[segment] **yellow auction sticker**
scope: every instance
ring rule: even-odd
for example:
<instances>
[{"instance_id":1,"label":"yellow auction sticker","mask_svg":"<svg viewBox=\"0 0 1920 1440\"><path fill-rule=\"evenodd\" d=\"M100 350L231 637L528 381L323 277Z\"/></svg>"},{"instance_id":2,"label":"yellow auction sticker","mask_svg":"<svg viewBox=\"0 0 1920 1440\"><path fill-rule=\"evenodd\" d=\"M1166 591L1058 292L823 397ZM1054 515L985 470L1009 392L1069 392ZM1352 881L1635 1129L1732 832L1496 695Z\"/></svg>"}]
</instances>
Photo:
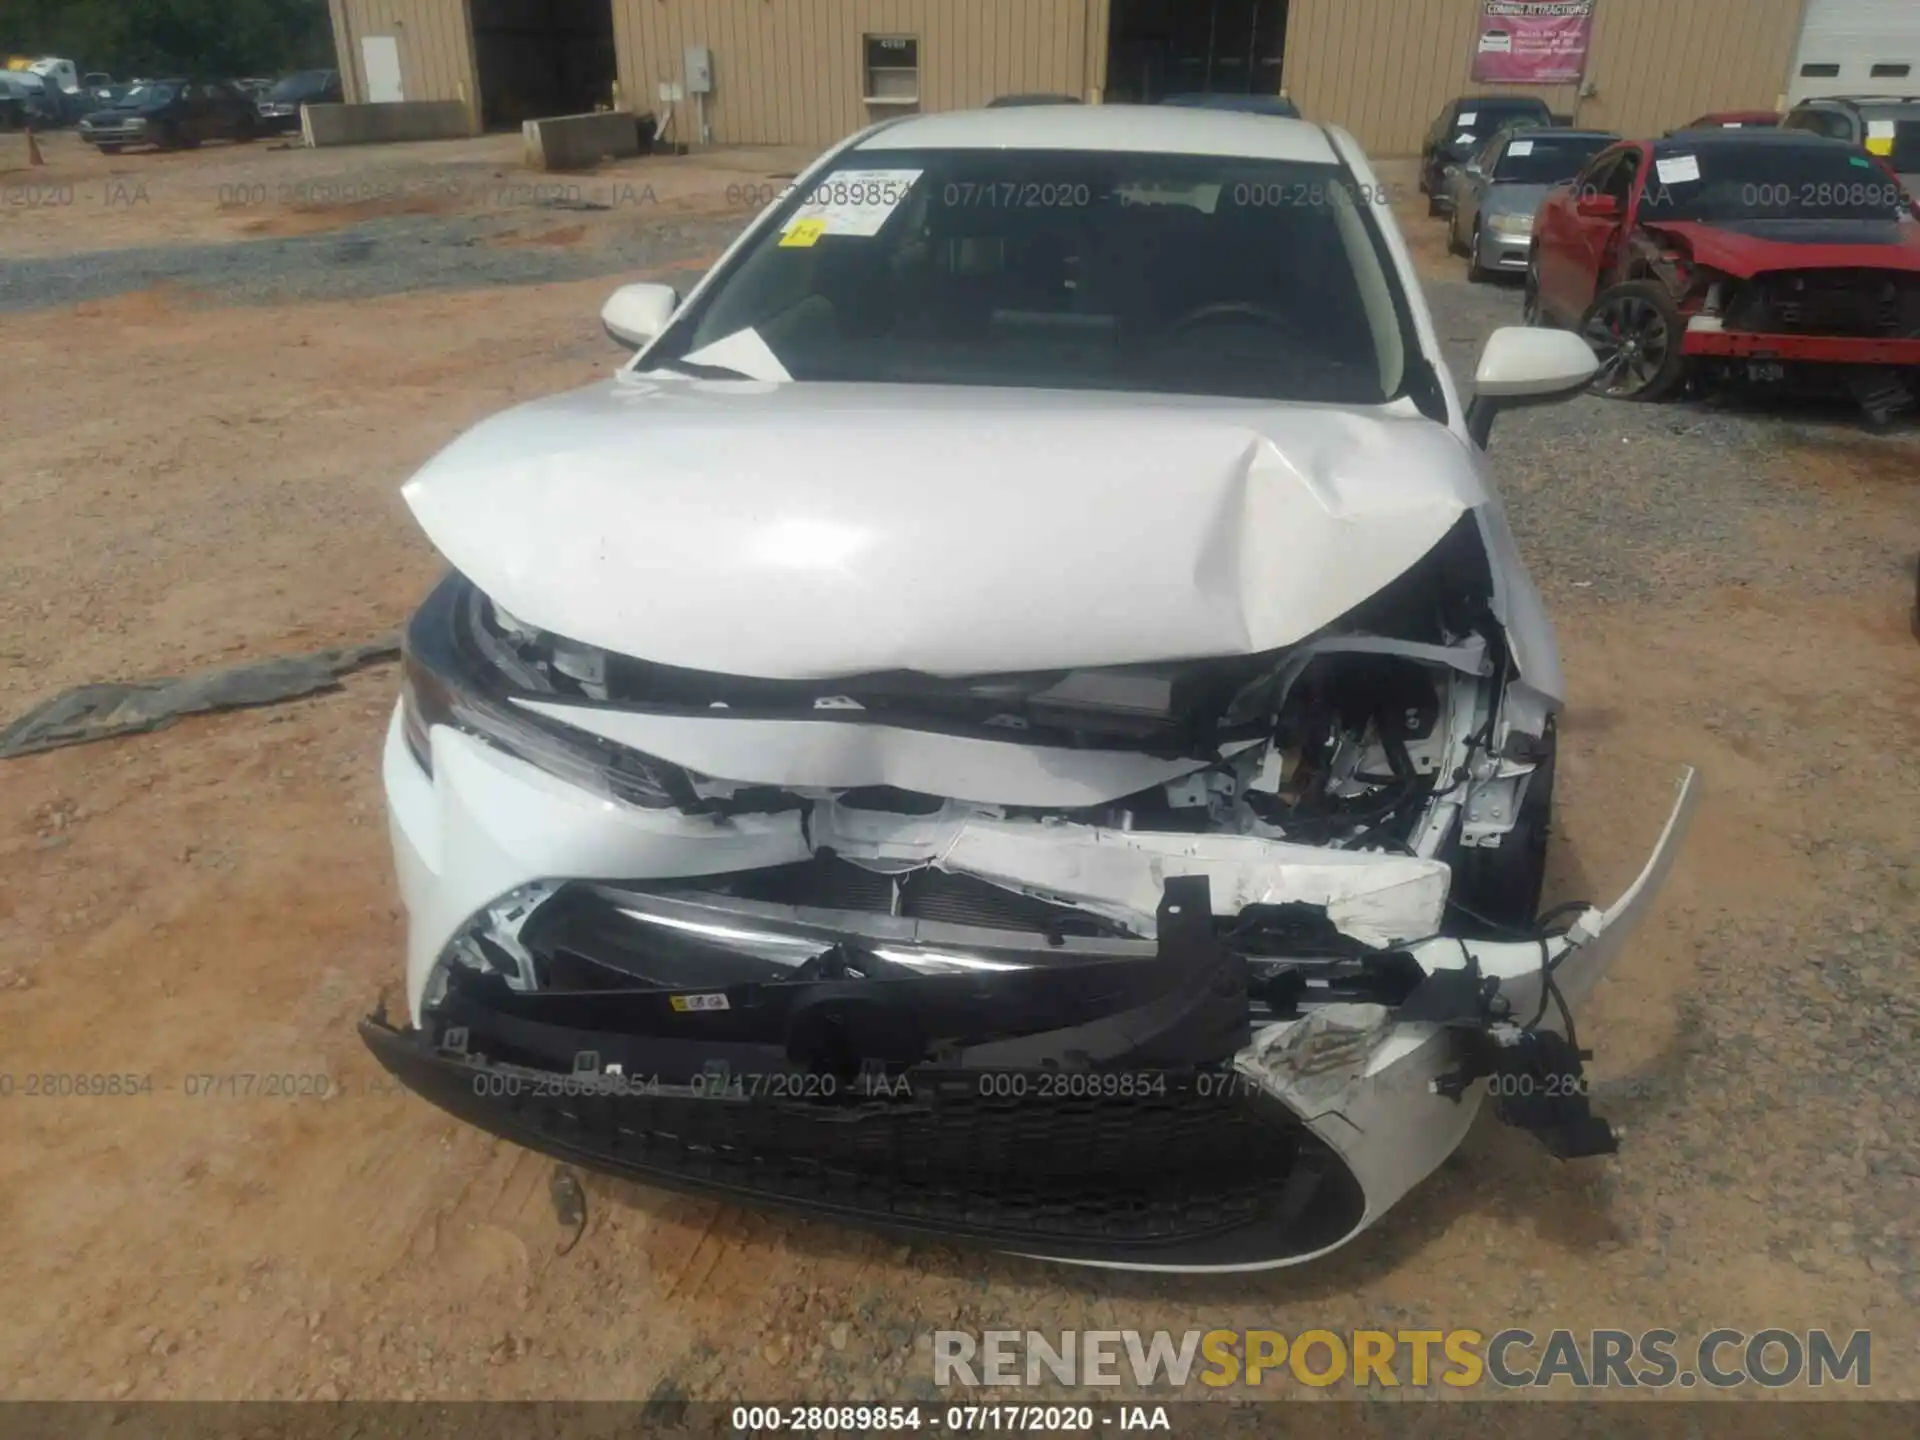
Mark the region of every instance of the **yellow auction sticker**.
<instances>
[{"instance_id":1,"label":"yellow auction sticker","mask_svg":"<svg viewBox=\"0 0 1920 1440\"><path fill-rule=\"evenodd\" d=\"M797 220L784 234L779 243L781 247L812 247L826 230L826 222L824 218L815 217Z\"/></svg>"}]
</instances>

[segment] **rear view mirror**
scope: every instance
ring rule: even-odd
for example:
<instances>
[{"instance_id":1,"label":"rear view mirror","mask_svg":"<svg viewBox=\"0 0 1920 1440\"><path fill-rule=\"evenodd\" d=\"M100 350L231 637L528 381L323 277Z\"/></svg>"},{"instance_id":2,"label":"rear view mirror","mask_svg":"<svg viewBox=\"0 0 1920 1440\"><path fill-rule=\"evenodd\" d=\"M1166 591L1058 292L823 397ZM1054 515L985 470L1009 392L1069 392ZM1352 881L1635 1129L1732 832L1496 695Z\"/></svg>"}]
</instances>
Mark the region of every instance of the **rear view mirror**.
<instances>
[{"instance_id":1,"label":"rear view mirror","mask_svg":"<svg viewBox=\"0 0 1920 1440\"><path fill-rule=\"evenodd\" d=\"M628 349L639 350L652 341L665 327L680 302L674 287L655 283L637 283L620 287L604 303L601 314L603 327L611 338Z\"/></svg>"},{"instance_id":2,"label":"rear view mirror","mask_svg":"<svg viewBox=\"0 0 1920 1440\"><path fill-rule=\"evenodd\" d=\"M1617 198L1610 194L1584 194L1577 199L1576 210L1579 215L1590 218L1613 218L1619 214L1620 207Z\"/></svg>"},{"instance_id":3,"label":"rear view mirror","mask_svg":"<svg viewBox=\"0 0 1920 1440\"><path fill-rule=\"evenodd\" d=\"M1493 332L1484 348L1475 375L1475 393L1467 411L1467 430L1477 446L1486 447L1495 417L1504 410L1561 401L1586 389L1598 367L1597 357L1584 339L1569 331L1527 327L1504 327Z\"/></svg>"}]
</instances>

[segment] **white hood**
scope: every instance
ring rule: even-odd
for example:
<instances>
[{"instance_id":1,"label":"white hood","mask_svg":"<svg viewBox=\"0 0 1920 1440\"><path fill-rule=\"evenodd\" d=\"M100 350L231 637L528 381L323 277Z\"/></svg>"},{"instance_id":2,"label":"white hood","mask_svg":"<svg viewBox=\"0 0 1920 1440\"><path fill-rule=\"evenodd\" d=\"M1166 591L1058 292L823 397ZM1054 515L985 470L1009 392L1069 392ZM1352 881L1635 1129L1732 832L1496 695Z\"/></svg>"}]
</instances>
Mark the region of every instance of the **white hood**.
<instances>
[{"instance_id":1,"label":"white hood","mask_svg":"<svg viewBox=\"0 0 1920 1440\"><path fill-rule=\"evenodd\" d=\"M1465 512L1489 499L1470 450L1442 425L1385 410L1050 391L621 378L511 409L480 424L432 459L402 492L421 525L447 559L518 620L605 649L672 666L775 679L825 678L899 668L952 676L1253 654L1296 642L1377 591L1423 556Z\"/></svg>"}]
</instances>

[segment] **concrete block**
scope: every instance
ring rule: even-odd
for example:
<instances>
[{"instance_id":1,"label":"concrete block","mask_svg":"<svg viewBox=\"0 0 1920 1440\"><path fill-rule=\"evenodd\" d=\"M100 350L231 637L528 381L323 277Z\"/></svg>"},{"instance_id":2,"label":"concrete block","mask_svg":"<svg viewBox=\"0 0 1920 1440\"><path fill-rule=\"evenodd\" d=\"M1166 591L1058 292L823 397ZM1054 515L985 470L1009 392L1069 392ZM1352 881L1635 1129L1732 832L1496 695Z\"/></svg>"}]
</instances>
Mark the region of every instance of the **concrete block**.
<instances>
[{"instance_id":1,"label":"concrete block","mask_svg":"<svg viewBox=\"0 0 1920 1440\"><path fill-rule=\"evenodd\" d=\"M396 102L363 104L308 104L301 111L305 143L313 147L459 138L474 134L471 115L463 101Z\"/></svg>"},{"instance_id":2,"label":"concrete block","mask_svg":"<svg viewBox=\"0 0 1920 1440\"><path fill-rule=\"evenodd\" d=\"M603 159L630 157L642 153L642 124L631 112L609 111L525 121L523 127L526 166L547 172L590 169Z\"/></svg>"}]
</instances>

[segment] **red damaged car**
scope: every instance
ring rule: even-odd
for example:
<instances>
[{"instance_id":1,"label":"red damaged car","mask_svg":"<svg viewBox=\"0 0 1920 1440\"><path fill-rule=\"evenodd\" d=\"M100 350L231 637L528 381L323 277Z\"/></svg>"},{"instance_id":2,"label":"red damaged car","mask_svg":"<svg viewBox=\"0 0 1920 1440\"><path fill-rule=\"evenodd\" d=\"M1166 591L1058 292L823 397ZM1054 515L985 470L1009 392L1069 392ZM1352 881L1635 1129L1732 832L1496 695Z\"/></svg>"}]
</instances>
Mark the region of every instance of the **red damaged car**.
<instances>
[{"instance_id":1,"label":"red damaged car","mask_svg":"<svg viewBox=\"0 0 1920 1440\"><path fill-rule=\"evenodd\" d=\"M1801 132L1740 129L1690 133L1614 146L1594 157L1574 181L1549 193L1534 219L1524 301L1527 323L1577 327L1602 360L1593 388L1617 398L1658 400L1693 382L1732 380L1845 389L1879 421L1911 405L1920 376L1920 218L1896 176L1882 161L1855 145Z\"/></svg>"}]
</instances>

